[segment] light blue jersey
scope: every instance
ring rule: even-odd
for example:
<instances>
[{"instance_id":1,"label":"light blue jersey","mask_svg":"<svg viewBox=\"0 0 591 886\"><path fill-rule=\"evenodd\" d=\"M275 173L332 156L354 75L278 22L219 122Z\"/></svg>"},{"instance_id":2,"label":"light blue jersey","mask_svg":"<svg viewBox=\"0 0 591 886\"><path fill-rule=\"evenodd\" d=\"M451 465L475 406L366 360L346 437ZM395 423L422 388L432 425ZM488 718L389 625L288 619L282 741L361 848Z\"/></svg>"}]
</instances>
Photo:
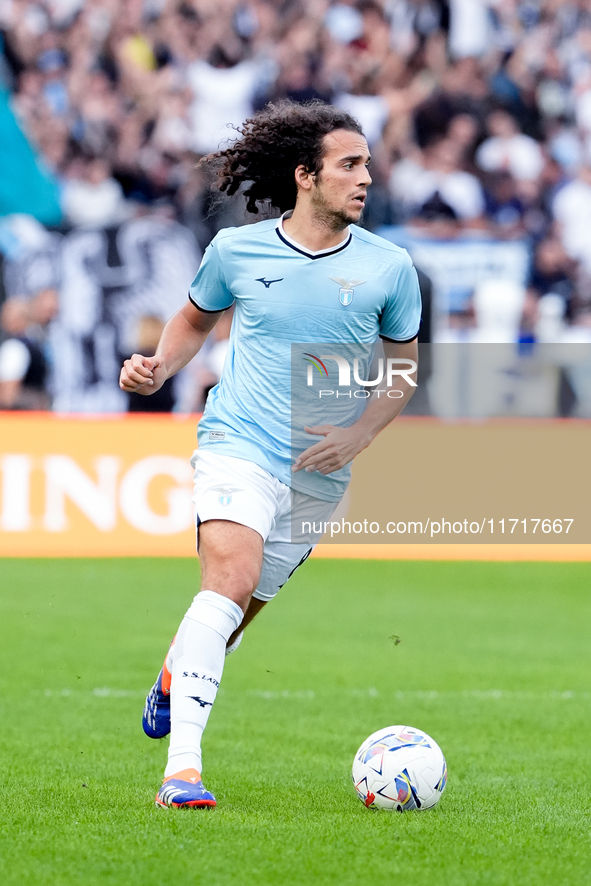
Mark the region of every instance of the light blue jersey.
<instances>
[{"instance_id":1,"label":"light blue jersey","mask_svg":"<svg viewBox=\"0 0 591 886\"><path fill-rule=\"evenodd\" d=\"M296 455L292 448L292 344L309 342L312 354L316 343L358 343L369 347L380 337L397 342L410 342L418 334L421 306L417 277L408 252L352 224L347 237L339 246L318 252L309 252L287 236L279 219L220 231L208 247L189 293L192 303L205 312L218 312L235 305L229 348L220 383L209 394L205 411L198 428L198 447L253 461L288 486L330 502L341 498L350 480L350 465L326 476L316 472L290 472ZM304 434L308 447L320 438Z\"/></svg>"}]
</instances>

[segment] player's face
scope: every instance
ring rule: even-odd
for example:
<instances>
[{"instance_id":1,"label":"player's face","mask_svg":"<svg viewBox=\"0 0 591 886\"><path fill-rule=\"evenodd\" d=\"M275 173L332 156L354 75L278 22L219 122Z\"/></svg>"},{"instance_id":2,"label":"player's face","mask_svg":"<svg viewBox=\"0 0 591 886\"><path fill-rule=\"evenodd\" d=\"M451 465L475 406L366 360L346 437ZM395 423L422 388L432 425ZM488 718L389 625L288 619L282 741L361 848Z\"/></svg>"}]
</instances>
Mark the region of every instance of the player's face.
<instances>
[{"instance_id":1,"label":"player's face","mask_svg":"<svg viewBox=\"0 0 591 886\"><path fill-rule=\"evenodd\" d=\"M370 157L368 146L365 138L357 133L344 130L336 130L323 138L325 151L322 161L322 168L315 180L311 191L312 209L315 215L332 228L337 230L359 221L364 207L367 188L372 182L368 168Z\"/></svg>"}]
</instances>

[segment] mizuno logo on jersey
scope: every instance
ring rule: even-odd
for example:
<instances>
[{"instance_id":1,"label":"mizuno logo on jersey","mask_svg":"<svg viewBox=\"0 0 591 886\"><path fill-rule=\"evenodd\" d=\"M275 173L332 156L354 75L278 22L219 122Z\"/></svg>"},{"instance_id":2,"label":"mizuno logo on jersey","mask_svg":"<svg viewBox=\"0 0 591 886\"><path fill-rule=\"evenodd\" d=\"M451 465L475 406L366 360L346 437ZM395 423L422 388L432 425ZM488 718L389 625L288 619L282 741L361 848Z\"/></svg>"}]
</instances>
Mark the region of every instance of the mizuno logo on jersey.
<instances>
[{"instance_id":1,"label":"mizuno logo on jersey","mask_svg":"<svg viewBox=\"0 0 591 886\"><path fill-rule=\"evenodd\" d=\"M263 277L264 278L256 278L256 282L260 282L264 285L266 289L269 289L272 284L274 283L281 282L285 278L280 278L273 280L267 280Z\"/></svg>"}]
</instances>

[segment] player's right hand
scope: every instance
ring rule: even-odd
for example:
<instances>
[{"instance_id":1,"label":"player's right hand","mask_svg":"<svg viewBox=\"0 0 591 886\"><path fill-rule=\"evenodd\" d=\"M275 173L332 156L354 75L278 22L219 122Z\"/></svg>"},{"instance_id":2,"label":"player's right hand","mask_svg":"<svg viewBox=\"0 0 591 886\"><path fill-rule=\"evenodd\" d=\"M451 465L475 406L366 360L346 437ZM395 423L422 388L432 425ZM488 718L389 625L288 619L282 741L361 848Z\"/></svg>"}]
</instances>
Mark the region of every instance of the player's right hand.
<instances>
[{"instance_id":1,"label":"player's right hand","mask_svg":"<svg viewBox=\"0 0 591 886\"><path fill-rule=\"evenodd\" d=\"M125 360L120 374L119 385L122 390L129 393L133 392L144 395L150 395L160 388L166 379L166 371L162 355L156 355L152 357L145 357L135 353L131 358Z\"/></svg>"}]
</instances>

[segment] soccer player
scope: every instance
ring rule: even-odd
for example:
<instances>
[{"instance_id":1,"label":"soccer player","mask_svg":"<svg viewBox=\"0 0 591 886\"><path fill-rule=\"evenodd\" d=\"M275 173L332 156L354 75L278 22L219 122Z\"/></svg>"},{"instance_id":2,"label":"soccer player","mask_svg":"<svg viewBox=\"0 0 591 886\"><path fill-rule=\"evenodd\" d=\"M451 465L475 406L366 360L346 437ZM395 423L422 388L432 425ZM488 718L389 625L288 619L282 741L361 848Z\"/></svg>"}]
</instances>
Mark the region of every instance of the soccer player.
<instances>
[{"instance_id":1,"label":"soccer player","mask_svg":"<svg viewBox=\"0 0 591 886\"><path fill-rule=\"evenodd\" d=\"M218 187L232 196L243 186L249 213L269 204L281 212L281 217L221 231L208 246L184 307L166 324L155 356L134 355L122 366L120 388L148 396L193 358L224 311L235 305L229 349L220 383L210 393L198 430L198 449L193 457L197 535L203 587L189 608L144 708L143 728L152 738L171 733L168 761L156 802L162 806L215 806L216 800L202 783L201 739L221 679L225 654L240 643L241 632L311 552L321 533L292 539L292 518L295 511L329 521L350 480L350 463L401 410L414 391L412 376L400 376L398 400L373 393L361 415L350 423L303 426L294 448L291 425L291 347L293 343L357 343L367 349L382 337L386 359L416 361L421 299L416 274L407 252L358 227L370 183L368 146L359 125L348 113L320 103L301 105L286 102L269 106L244 124L236 142L200 161L215 171Z\"/></svg>"}]
</instances>

